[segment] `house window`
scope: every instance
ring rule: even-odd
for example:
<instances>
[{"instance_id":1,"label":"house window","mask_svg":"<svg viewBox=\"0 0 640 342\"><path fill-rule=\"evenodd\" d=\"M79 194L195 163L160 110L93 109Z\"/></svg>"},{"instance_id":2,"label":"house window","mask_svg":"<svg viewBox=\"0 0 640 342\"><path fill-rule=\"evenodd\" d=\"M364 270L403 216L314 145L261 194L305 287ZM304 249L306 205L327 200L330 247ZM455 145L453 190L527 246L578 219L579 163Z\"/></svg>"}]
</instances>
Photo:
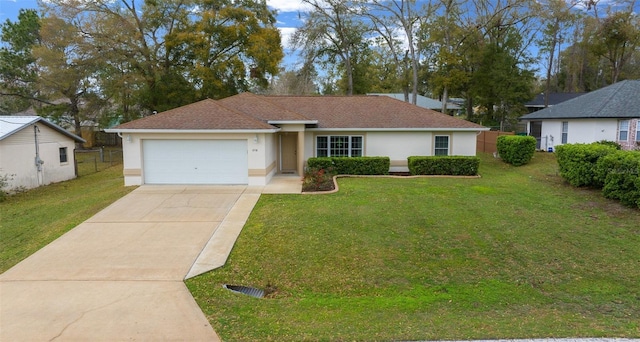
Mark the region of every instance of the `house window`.
<instances>
[{"instance_id":1,"label":"house window","mask_svg":"<svg viewBox=\"0 0 640 342\"><path fill-rule=\"evenodd\" d=\"M449 153L449 136L435 136L435 144L434 155L437 156L447 156Z\"/></svg>"},{"instance_id":2,"label":"house window","mask_svg":"<svg viewBox=\"0 0 640 342\"><path fill-rule=\"evenodd\" d=\"M566 122L562 122L562 133L561 142L562 144L566 144L568 140L568 122L564 121Z\"/></svg>"},{"instance_id":3,"label":"house window","mask_svg":"<svg viewBox=\"0 0 640 342\"><path fill-rule=\"evenodd\" d=\"M629 120L621 120L623 121L619 121L619 133L618 140L621 141L626 141L628 140L629 126Z\"/></svg>"},{"instance_id":4,"label":"house window","mask_svg":"<svg viewBox=\"0 0 640 342\"><path fill-rule=\"evenodd\" d=\"M636 142L640 142L640 121L639 119L636 123Z\"/></svg>"},{"instance_id":5,"label":"house window","mask_svg":"<svg viewBox=\"0 0 640 342\"><path fill-rule=\"evenodd\" d=\"M316 136L316 157L361 157L363 154L363 136Z\"/></svg>"},{"instance_id":6,"label":"house window","mask_svg":"<svg viewBox=\"0 0 640 342\"><path fill-rule=\"evenodd\" d=\"M63 147L59 148L59 155L60 163L66 163L68 162L67 151L67 147Z\"/></svg>"}]
</instances>

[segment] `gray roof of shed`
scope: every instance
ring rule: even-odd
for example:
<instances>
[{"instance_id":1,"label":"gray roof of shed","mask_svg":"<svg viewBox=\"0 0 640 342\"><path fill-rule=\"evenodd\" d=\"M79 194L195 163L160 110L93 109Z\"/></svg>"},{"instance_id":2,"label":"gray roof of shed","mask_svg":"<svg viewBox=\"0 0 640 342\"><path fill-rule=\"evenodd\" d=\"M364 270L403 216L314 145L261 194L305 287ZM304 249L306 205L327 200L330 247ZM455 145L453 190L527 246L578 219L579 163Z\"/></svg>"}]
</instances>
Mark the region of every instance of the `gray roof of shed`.
<instances>
[{"instance_id":1,"label":"gray roof of shed","mask_svg":"<svg viewBox=\"0 0 640 342\"><path fill-rule=\"evenodd\" d=\"M640 118L640 80L625 80L566 101L539 111L525 115L519 118L523 120L560 119L589 118Z\"/></svg>"},{"instance_id":2,"label":"gray roof of shed","mask_svg":"<svg viewBox=\"0 0 640 342\"><path fill-rule=\"evenodd\" d=\"M86 141L82 138L49 121L39 116L0 116L0 140L2 140L32 125L32 124L41 123L78 142L84 143Z\"/></svg>"}]
</instances>

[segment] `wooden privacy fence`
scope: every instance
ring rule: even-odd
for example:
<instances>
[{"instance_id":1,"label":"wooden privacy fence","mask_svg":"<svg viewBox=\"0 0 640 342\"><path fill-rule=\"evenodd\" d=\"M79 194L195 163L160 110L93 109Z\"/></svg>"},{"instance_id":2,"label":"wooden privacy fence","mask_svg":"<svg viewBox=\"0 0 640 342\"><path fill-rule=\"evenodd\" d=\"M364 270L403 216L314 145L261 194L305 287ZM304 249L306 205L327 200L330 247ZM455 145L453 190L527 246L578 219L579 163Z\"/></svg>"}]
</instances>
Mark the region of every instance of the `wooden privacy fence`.
<instances>
[{"instance_id":1,"label":"wooden privacy fence","mask_svg":"<svg viewBox=\"0 0 640 342\"><path fill-rule=\"evenodd\" d=\"M514 135L514 132L490 131L482 131L477 137L477 143L476 152L485 152L492 153L497 152L497 140L498 136L505 135Z\"/></svg>"}]
</instances>

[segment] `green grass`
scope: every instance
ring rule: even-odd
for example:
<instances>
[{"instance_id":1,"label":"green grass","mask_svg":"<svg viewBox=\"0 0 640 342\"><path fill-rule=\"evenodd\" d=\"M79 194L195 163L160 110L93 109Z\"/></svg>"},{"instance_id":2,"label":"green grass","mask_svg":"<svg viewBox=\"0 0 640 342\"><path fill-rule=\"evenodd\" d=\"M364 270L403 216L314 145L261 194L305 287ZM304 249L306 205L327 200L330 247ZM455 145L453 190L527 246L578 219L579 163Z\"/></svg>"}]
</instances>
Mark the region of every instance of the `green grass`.
<instances>
[{"instance_id":1,"label":"green grass","mask_svg":"<svg viewBox=\"0 0 640 342\"><path fill-rule=\"evenodd\" d=\"M571 337L640 337L640 212L602 198L600 192L571 188L558 177L554 154L538 153L530 164L520 167L509 166L487 155L482 156L480 179L430 179L350 178L340 179L340 192L327 195L263 195L251 215L225 267L187 281L187 285L219 335L226 341L290 341L299 340L342 341L466 339ZM258 299L233 293L222 288L223 284L277 288L268 298Z\"/></svg>"},{"instance_id":2,"label":"green grass","mask_svg":"<svg viewBox=\"0 0 640 342\"><path fill-rule=\"evenodd\" d=\"M132 190L133 187L123 187L122 165L89 174L69 181L52 184L10 196L5 201L0 203L0 273L5 271L25 258L71 229Z\"/></svg>"}]
</instances>

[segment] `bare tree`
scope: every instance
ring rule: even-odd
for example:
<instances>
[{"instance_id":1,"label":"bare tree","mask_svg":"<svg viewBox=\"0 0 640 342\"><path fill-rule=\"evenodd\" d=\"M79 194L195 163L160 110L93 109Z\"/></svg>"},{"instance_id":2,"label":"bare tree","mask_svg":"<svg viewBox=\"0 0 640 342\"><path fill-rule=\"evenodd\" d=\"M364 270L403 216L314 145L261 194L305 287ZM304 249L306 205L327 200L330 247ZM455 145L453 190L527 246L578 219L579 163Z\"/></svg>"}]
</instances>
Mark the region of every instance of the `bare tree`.
<instances>
[{"instance_id":1,"label":"bare tree","mask_svg":"<svg viewBox=\"0 0 640 342\"><path fill-rule=\"evenodd\" d=\"M363 42L368 28L356 18L347 1L337 0L301 0L312 8L306 13L304 25L296 30L291 41L292 45L302 49L306 64L321 60L330 63L341 63L345 71L347 79L347 95L353 95L354 68L352 64L359 45Z\"/></svg>"}]
</instances>

